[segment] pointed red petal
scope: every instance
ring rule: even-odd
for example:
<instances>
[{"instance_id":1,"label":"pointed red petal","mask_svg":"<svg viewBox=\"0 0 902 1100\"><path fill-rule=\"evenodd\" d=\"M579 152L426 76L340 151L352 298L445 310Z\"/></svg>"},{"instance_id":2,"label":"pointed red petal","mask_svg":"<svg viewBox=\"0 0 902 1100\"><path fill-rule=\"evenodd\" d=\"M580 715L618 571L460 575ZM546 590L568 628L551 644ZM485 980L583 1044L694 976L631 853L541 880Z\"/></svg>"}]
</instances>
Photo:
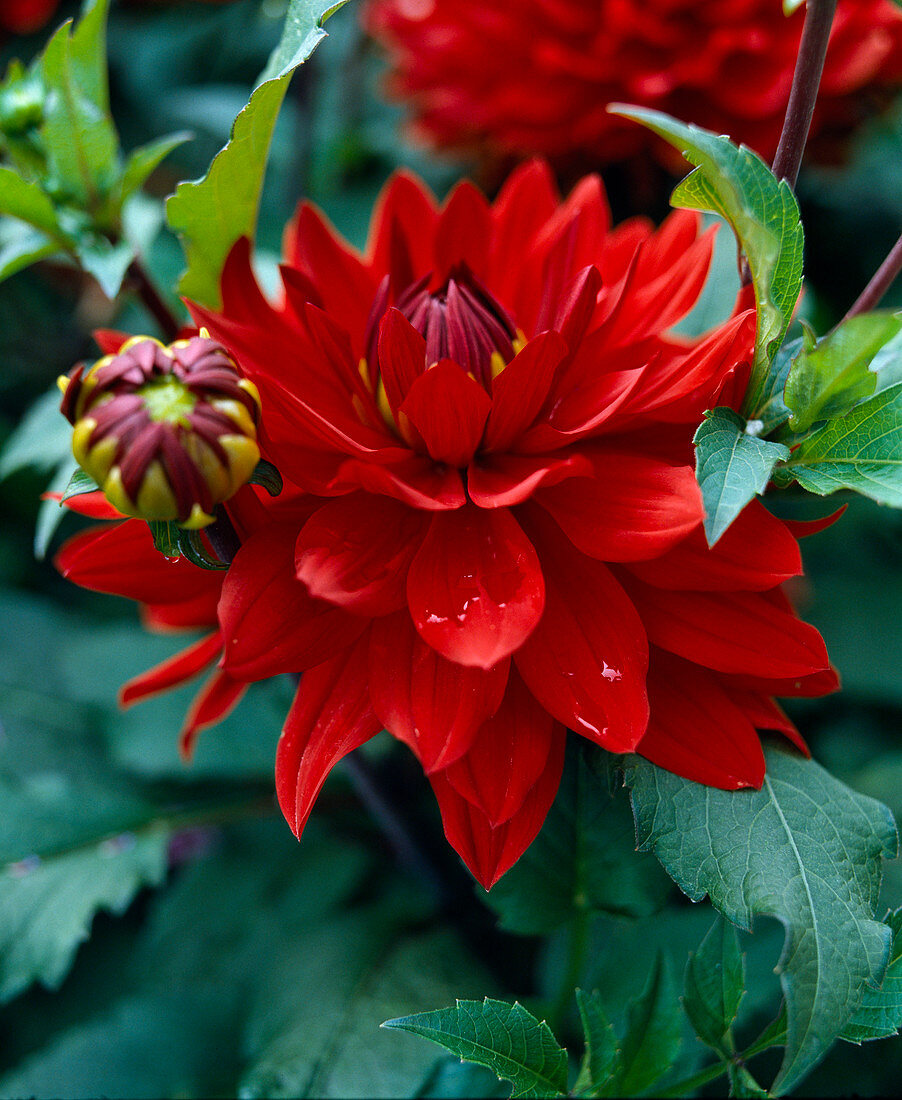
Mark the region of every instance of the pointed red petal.
<instances>
[{"instance_id":1,"label":"pointed red petal","mask_svg":"<svg viewBox=\"0 0 902 1100\"><path fill-rule=\"evenodd\" d=\"M714 547L709 547L702 528L698 529L660 558L645 562L630 563L629 570L648 584L663 588L703 591L724 590L762 590L771 588L802 572L802 564L798 544L785 523L770 514L760 501L752 501L731 525Z\"/></svg>"},{"instance_id":2,"label":"pointed red petal","mask_svg":"<svg viewBox=\"0 0 902 1100\"><path fill-rule=\"evenodd\" d=\"M793 679L829 669L829 660L824 643L818 631L768 599L768 593L744 592L681 592L650 587L624 576L623 581L641 615L651 643L696 663L721 672L782 679Z\"/></svg>"},{"instance_id":3,"label":"pointed red petal","mask_svg":"<svg viewBox=\"0 0 902 1100\"><path fill-rule=\"evenodd\" d=\"M433 197L411 174L401 170L391 177L377 200L371 224L375 233L366 253L372 256L371 269L376 275L391 271L396 290L402 290L416 278L426 274L433 268L433 244L438 216L437 206ZM398 251L403 253L410 270L404 282L404 274L396 269Z\"/></svg>"},{"instance_id":4,"label":"pointed red petal","mask_svg":"<svg viewBox=\"0 0 902 1100\"><path fill-rule=\"evenodd\" d=\"M351 648L304 673L280 738L276 759L276 793L283 813L296 836L300 837L316 798L332 767L343 757L368 740L381 729L381 723L371 709L367 684L367 659L368 639L364 637Z\"/></svg>"},{"instance_id":5,"label":"pointed red petal","mask_svg":"<svg viewBox=\"0 0 902 1100\"><path fill-rule=\"evenodd\" d=\"M508 510L485 511L471 505L458 511L437 513L408 573L407 595L413 621L422 638L448 660L489 669L518 648L536 626L544 605L544 583L538 557L530 541Z\"/></svg>"},{"instance_id":6,"label":"pointed red petal","mask_svg":"<svg viewBox=\"0 0 902 1100\"><path fill-rule=\"evenodd\" d=\"M41 494L41 499L50 499L58 501L61 505L78 514L101 520L119 520L127 518L109 503L101 491L97 491L69 497L66 501L62 501L62 493L46 492Z\"/></svg>"},{"instance_id":7,"label":"pointed red petal","mask_svg":"<svg viewBox=\"0 0 902 1100\"><path fill-rule=\"evenodd\" d=\"M492 407L486 427L484 448L491 451L507 451L521 433L533 423L547 398L557 369L567 354L567 343L555 332L544 332L529 342L494 380L492 388Z\"/></svg>"},{"instance_id":8,"label":"pointed red petal","mask_svg":"<svg viewBox=\"0 0 902 1100\"><path fill-rule=\"evenodd\" d=\"M468 464L481 440L485 424L491 408L491 400L483 388L451 360L442 360L425 371L411 386L401 408L402 414L408 416L423 438L433 460L460 468Z\"/></svg>"},{"instance_id":9,"label":"pointed red petal","mask_svg":"<svg viewBox=\"0 0 902 1100\"><path fill-rule=\"evenodd\" d=\"M195 699L186 717L185 723L180 733L179 744L181 754L184 759L190 760L199 734L204 730L218 723L231 712L243 696L248 686L245 682L234 679L225 672L218 669L207 682Z\"/></svg>"},{"instance_id":10,"label":"pointed red petal","mask_svg":"<svg viewBox=\"0 0 902 1100\"><path fill-rule=\"evenodd\" d=\"M294 562L297 527L291 524L273 525L254 534L241 546L226 575L219 607L219 615L224 641L223 667L232 674L247 680L256 680L286 672L299 672L347 648L367 626L367 620L310 595L304 583L297 579Z\"/></svg>"},{"instance_id":11,"label":"pointed red petal","mask_svg":"<svg viewBox=\"0 0 902 1100\"><path fill-rule=\"evenodd\" d=\"M503 701L495 714L483 723L467 753L445 770L445 775L457 791L482 811L491 827L495 828L511 818L521 807L544 771L555 740L563 730L529 693L516 670L512 670Z\"/></svg>"},{"instance_id":12,"label":"pointed red petal","mask_svg":"<svg viewBox=\"0 0 902 1100\"><path fill-rule=\"evenodd\" d=\"M591 456L595 476L591 478L572 478L554 487L540 490L535 498L552 516L567 536L582 552L600 560L614 562L654 557L668 550L701 523L704 514L700 491L692 467L672 465L640 453L604 447L592 449Z\"/></svg>"},{"instance_id":13,"label":"pointed red petal","mask_svg":"<svg viewBox=\"0 0 902 1100\"><path fill-rule=\"evenodd\" d=\"M579 553L539 510L531 508L528 529L539 553L546 579L546 603L544 617L514 658L525 683L540 704L560 722L613 752L632 751L645 731L648 718L648 705L645 688L648 652L643 624L629 598L605 566Z\"/></svg>"},{"instance_id":14,"label":"pointed red petal","mask_svg":"<svg viewBox=\"0 0 902 1100\"><path fill-rule=\"evenodd\" d=\"M725 677L721 677L721 684L734 703L742 709L757 730L770 730L780 732L807 757L811 755L807 745L793 723L778 704L772 699L756 693L737 688Z\"/></svg>"},{"instance_id":15,"label":"pointed red petal","mask_svg":"<svg viewBox=\"0 0 902 1100\"><path fill-rule=\"evenodd\" d=\"M706 669L653 648L648 675L648 688L651 711L648 728L636 751L659 766L693 781L729 790L750 786L759 788L764 779L765 761L757 731L747 715L721 687L717 676Z\"/></svg>"},{"instance_id":16,"label":"pointed red petal","mask_svg":"<svg viewBox=\"0 0 902 1100\"><path fill-rule=\"evenodd\" d=\"M509 661L505 660L487 671L448 662L424 642L415 631L408 613L404 611L378 620L373 624L370 654L370 691L374 709L389 732L409 745L427 773L446 767L468 750L478 729L497 709L501 703L508 677Z\"/></svg>"},{"instance_id":17,"label":"pointed red petal","mask_svg":"<svg viewBox=\"0 0 902 1100\"><path fill-rule=\"evenodd\" d=\"M463 180L454 187L441 212L435 242L435 271L439 282L443 282L456 266L463 263L480 279L485 279L491 228L490 207L481 192L469 181Z\"/></svg>"},{"instance_id":18,"label":"pointed red petal","mask_svg":"<svg viewBox=\"0 0 902 1100\"><path fill-rule=\"evenodd\" d=\"M783 520L785 525L796 539L812 536L832 526L847 510L849 504L845 504L829 515L817 519L807 520Z\"/></svg>"},{"instance_id":19,"label":"pointed red petal","mask_svg":"<svg viewBox=\"0 0 902 1100\"><path fill-rule=\"evenodd\" d=\"M557 792L563 767L565 739L564 731L557 726L552 735L551 749L543 771L517 812L503 824L493 828L484 813L466 798L460 795L448 779L445 772L435 772L429 777L441 811L446 837L484 888L488 891L520 857L539 832Z\"/></svg>"},{"instance_id":20,"label":"pointed red petal","mask_svg":"<svg viewBox=\"0 0 902 1100\"><path fill-rule=\"evenodd\" d=\"M142 621L147 629L162 632L168 632L204 628L218 625L217 607L221 591L221 575L218 575L216 586L190 599L168 604L147 604L142 607L141 612Z\"/></svg>"},{"instance_id":21,"label":"pointed red petal","mask_svg":"<svg viewBox=\"0 0 902 1100\"><path fill-rule=\"evenodd\" d=\"M295 563L298 578L305 583L311 595L362 615L385 615L406 605L406 573L430 522L427 515L387 497L358 493L328 501L307 521L297 539Z\"/></svg>"},{"instance_id":22,"label":"pointed red petal","mask_svg":"<svg viewBox=\"0 0 902 1100\"><path fill-rule=\"evenodd\" d=\"M155 549L149 527L143 520L133 519L117 525L91 529L75 536L62 545L53 562L65 578L91 590L122 596L145 603L172 603L190 599L205 591L217 590L222 581L221 575L203 570L181 558L174 561L165 557Z\"/></svg>"},{"instance_id":23,"label":"pointed red petal","mask_svg":"<svg viewBox=\"0 0 902 1100\"><path fill-rule=\"evenodd\" d=\"M140 700L186 682L198 674L220 655L222 647L221 632L216 631L151 669L127 681L120 689L119 702L122 707L126 707Z\"/></svg>"},{"instance_id":24,"label":"pointed red petal","mask_svg":"<svg viewBox=\"0 0 902 1100\"><path fill-rule=\"evenodd\" d=\"M335 479L336 485L345 485L349 488L360 487L370 492L387 496L419 509L433 511L458 509L466 503L466 496L460 472L456 468L439 466L426 456L409 454L403 459L384 465L358 460L348 460L342 464Z\"/></svg>"},{"instance_id":25,"label":"pointed red petal","mask_svg":"<svg viewBox=\"0 0 902 1100\"><path fill-rule=\"evenodd\" d=\"M389 308L380 322L378 340L379 369L390 407L395 414L400 408L416 380L424 373L426 366L426 341L397 308Z\"/></svg>"}]
</instances>

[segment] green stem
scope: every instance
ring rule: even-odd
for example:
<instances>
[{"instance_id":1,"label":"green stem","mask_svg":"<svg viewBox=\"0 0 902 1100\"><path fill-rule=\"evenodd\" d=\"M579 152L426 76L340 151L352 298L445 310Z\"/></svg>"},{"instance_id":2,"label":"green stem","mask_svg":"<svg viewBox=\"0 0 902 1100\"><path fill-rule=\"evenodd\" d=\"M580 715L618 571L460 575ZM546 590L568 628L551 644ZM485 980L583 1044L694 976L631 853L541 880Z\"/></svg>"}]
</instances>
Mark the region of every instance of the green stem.
<instances>
[{"instance_id":1,"label":"green stem","mask_svg":"<svg viewBox=\"0 0 902 1100\"><path fill-rule=\"evenodd\" d=\"M587 954L590 922L590 910L585 907L577 908L569 929L569 940L566 967L559 986L557 995L549 1012L551 1029L556 1033L560 1030L582 974Z\"/></svg>"},{"instance_id":2,"label":"green stem","mask_svg":"<svg viewBox=\"0 0 902 1100\"><path fill-rule=\"evenodd\" d=\"M719 1078L728 1072L729 1064L725 1062L719 1062L708 1067L668 1088L656 1092L656 1096L663 1100L667 1098L681 1098L693 1091Z\"/></svg>"}]
</instances>

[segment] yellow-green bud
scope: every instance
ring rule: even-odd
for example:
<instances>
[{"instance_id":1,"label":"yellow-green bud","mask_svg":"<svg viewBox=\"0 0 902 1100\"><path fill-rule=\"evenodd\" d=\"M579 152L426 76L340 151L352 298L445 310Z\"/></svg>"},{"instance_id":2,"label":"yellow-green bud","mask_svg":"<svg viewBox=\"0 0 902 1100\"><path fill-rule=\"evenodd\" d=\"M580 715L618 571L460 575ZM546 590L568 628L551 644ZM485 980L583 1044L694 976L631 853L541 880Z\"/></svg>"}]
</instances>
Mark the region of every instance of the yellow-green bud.
<instances>
[{"instance_id":1,"label":"yellow-green bud","mask_svg":"<svg viewBox=\"0 0 902 1100\"><path fill-rule=\"evenodd\" d=\"M59 383L64 395L60 409L74 426L72 443L75 460L97 482L110 502L122 513L149 520L177 520L183 527L200 528L212 522L214 505L231 497L251 476L261 456L256 440L260 409L259 395L254 384L241 377L226 350L204 334L165 346L151 337L130 338L115 355L106 355L85 373L81 365Z\"/></svg>"}]
</instances>

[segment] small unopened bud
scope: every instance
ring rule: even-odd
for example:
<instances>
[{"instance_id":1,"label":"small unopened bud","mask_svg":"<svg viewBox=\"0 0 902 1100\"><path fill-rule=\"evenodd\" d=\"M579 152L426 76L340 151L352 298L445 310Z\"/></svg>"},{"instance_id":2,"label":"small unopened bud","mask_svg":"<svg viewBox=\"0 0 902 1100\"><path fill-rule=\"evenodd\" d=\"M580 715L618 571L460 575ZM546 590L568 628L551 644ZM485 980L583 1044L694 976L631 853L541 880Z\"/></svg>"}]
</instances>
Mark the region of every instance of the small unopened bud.
<instances>
[{"instance_id":1,"label":"small unopened bud","mask_svg":"<svg viewBox=\"0 0 902 1100\"><path fill-rule=\"evenodd\" d=\"M106 355L85 373L81 365L59 383L64 395L60 409L74 427L72 445L76 461L95 480L111 503L122 513L149 520L174 520L191 529L212 523L214 505L232 496L250 478L261 456L256 440L261 400L255 386L239 375L234 362L220 345L203 335L164 346L151 337L133 337L114 355Z\"/></svg>"}]
</instances>

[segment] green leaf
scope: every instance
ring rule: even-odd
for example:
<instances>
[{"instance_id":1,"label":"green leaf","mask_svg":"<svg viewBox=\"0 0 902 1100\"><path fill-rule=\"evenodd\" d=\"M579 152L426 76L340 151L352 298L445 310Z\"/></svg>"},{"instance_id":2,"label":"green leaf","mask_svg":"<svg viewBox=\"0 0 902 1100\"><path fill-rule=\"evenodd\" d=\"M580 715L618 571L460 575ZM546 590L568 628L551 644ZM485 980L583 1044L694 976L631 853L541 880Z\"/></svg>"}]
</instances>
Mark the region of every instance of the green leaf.
<instances>
[{"instance_id":1,"label":"green leaf","mask_svg":"<svg viewBox=\"0 0 902 1100\"><path fill-rule=\"evenodd\" d=\"M902 909L898 909L888 915L887 920L893 935L889 966L879 989L866 988L860 1006L842 1032L840 1038L856 1043L894 1036L902 1026Z\"/></svg>"},{"instance_id":2,"label":"green leaf","mask_svg":"<svg viewBox=\"0 0 902 1100\"><path fill-rule=\"evenodd\" d=\"M897 840L892 816L886 807L849 789L813 762L770 746L766 752L767 772L761 790L722 791L691 782L634 757L626 769L626 781L631 790L641 849L652 849L679 886L694 901L707 895L725 918L746 929L756 914L776 917L787 931L779 969L789 1016L785 1059L772 1091L790 1091L819 1060L856 1011L867 986L881 982L889 953L890 929L872 918L882 875L881 860L895 855Z\"/></svg>"},{"instance_id":3,"label":"green leaf","mask_svg":"<svg viewBox=\"0 0 902 1100\"><path fill-rule=\"evenodd\" d=\"M105 100L105 91L97 84L102 78L92 70L97 47L90 35L80 39L77 31L70 39L70 24L64 24L48 43L41 60L43 80L47 90L41 136L48 160L47 180L57 194L70 200L80 209L97 213L116 176L118 167L118 140ZM105 19L106 0L98 0L97 9ZM91 31L97 31L96 19L89 23Z\"/></svg>"},{"instance_id":4,"label":"green leaf","mask_svg":"<svg viewBox=\"0 0 902 1100\"><path fill-rule=\"evenodd\" d=\"M8 438L0 455L0 481L23 468L31 468L48 474L58 468L63 462L71 459L71 427L60 412L61 391L55 386L35 401L12 434Z\"/></svg>"},{"instance_id":5,"label":"green leaf","mask_svg":"<svg viewBox=\"0 0 902 1100\"><path fill-rule=\"evenodd\" d=\"M455 1007L389 1020L381 1025L386 1028L405 1030L439 1044L460 1058L490 1068L498 1077L513 1084L513 1097L558 1097L567 1091L567 1054L556 1041L547 1024L538 1020L517 1002L512 1004L487 998L483 1002L458 1000Z\"/></svg>"},{"instance_id":6,"label":"green leaf","mask_svg":"<svg viewBox=\"0 0 902 1100\"><path fill-rule=\"evenodd\" d=\"M709 545L713 546L756 494L763 493L777 463L790 457L789 447L748 434L744 420L730 408L718 408L705 414L706 418L693 436L696 449L696 477L702 492L705 510L704 526Z\"/></svg>"},{"instance_id":7,"label":"green leaf","mask_svg":"<svg viewBox=\"0 0 902 1100\"><path fill-rule=\"evenodd\" d=\"M0 214L14 217L34 227L56 242L57 247L70 247L73 242L59 227L57 213L50 199L37 183L26 181L13 170L4 166L0 166Z\"/></svg>"},{"instance_id":8,"label":"green leaf","mask_svg":"<svg viewBox=\"0 0 902 1100\"><path fill-rule=\"evenodd\" d=\"M771 1094L760 1086L747 1068L743 1065L737 1065L731 1062L728 1068L728 1075L730 1086L729 1097L741 1098L741 1100L766 1100Z\"/></svg>"},{"instance_id":9,"label":"green leaf","mask_svg":"<svg viewBox=\"0 0 902 1100\"><path fill-rule=\"evenodd\" d=\"M327 36L322 24L348 1L334 0L325 3L321 0L290 0L281 39L271 56L264 71L258 79L258 84L287 75L307 60L321 40Z\"/></svg>"},{"instance_id":10,"label":"green leaf","mask_svg":"<svg viewBox=\"0 0 902 1100\"><path fill-rule=\"evenodd\" d=\"M604 1009L602 1000L597 991L588 994L577 988L576 995L585 1041L586 1049L574 1089L575 1094L589 1097L600 1095L599 1091L613 1079L620 1069L621 1054L618 1039Z\"/></svg>"},{"instance_id":11,"label":"green leaf","mask_svg":"<svg viewBox=\"0 0 902 1100\"><path fill-rule=\"evenodd\" d=\"M59 251L60 247L57 242L41 232L24 223L0 218L0 282L28 266Z\"/></svg>"},{"instance_id":12,"label":"green leaf","mask_svg":"<svg viewBox=\"0 0 902 1100\"><path fill-rule=\"evenodd\" d=\"M140 189L154 170L172 151L191 139L192 135L187 132L178 132L153 141L134 150L130 153L125 163L119 185L119 203L123 202Z\"/></svg>"},{"instance_id":13,"label":"green leaf","mask_svg":"<svg viewBox=\"0 0 902 1100\"><path fill-rule=\"evenodd\" d=\"M536 840L484 900L500 916L501 927L525 935L545 934L573 919L579 913L593 910L632 916L647 915L659 909L671 887L655 861L636 852L634 824L626 801L614 786L608 771L607 755L576 740L570 742L558 795Z\"/></svg>"},{"instance_id":14,"label":"green leaf","mask_svg":"<svg viewBox=\"0 0 902 1100\"><path fill-rule=\"evenodd\" d=\"M659 956L643 994L629 1004L627 1029L621 1045L621 1068L608 1094L614 1096L631 1096L640 1095L649 1089L671 1068L679 1053L681 1045L682 1020L677 993L670 971L663 956Z\"/></svg>"},{"instance_id":15,"label":"green leaf","mask_svg":"<svg viewBox=\"0 0 902 1100\"><path fill-rule=\"evenodd\" d=\"M756 417L751 423L757 436L765 437L789 419L790 411L784 401L785 384L793 363L802 349L804 341L801 337L789 342L784 343L777 352L763 388Z\"/></svg>"},{"instance_id":16,"label":"green leaf","mask_svg":"<svg viewBox=\"0 0 902 1100\"><path fill-rule=\"evenodd\" d=\"M89 1100L93 1097L182 1097L229 1096L233 1091L238 1055L223 1012L216 1002L190 993L126 997L105 1013L60 1032L48 1045L29 1056L20 1066L0 1078L0 1091L5 1096L65 1096L71 1100Z\"/></svg>"},{"instance_id":17,"label":"green leaf","mask_svg":"<svg viewBox=\"0 0 902 1100\"><path fill-rule=\"evenodd\" d=\"M179 285L181 293L209 307L218 308L221 304L219 281L224 262L233 245L242 237L253 238L267 159L276 120L294 68L303 63L325 35L321 23L342 4L292 0L284 36L246 107L236 117L229 141L214 159L207 174L200 180L181 183L167 202L167 216L170 227L180 234L188 265Z\"/></svg>"},{"instance_id":18,"label":"green leaf","mask_svg":"<svg viewBox=\"0 0 902 1100\"><path fill-rule=\"evenodd\" d=\"M106 27L110 0L85 0L80 20L71 32L70 53L72 72L82 94L102 112L108 114L109 110L106 46Z\"/></svg>"},{"instance_id":19,"label":"green leaf","mask_svg":"<svg viewBox=\"0 0 902 1100\"><path fill-rule=\"evenodd\" d=\"M843 417L830 421L801 442L787 464L787 469L802 487L821 496L843 489L851 489L884 504L902 508L902 382L876 394L858 405Z\"/></svg>"},{"instance_id":20,"label":"green leaf","mask_svg":"<svg viewBox=\"0 0 902 1100\"><path fill-rule=\"evenodd\" d=\"M842 416L875 391L878 376L868 368L877 352L902 330L902 317L888 312L873 312L849 318L820 340L813 349L804 348L795 360L786 381L784 394L786 406L792 411L789 427L795 432L804 432L816 421Z\"/></svg>"},{"instance_id":21,"label":"green leaf","mask_svg":"<svg viewBox=\"0 0 902 1100\"><path fill-rule=\"evenodd\" d=\"M731 1045L725 1041L737 1014L745 985L744 962L735 928L719 917L702 942L697 952L690 954L685 973L683 1006L699 1038L715 1050L729 1054Z\"/></svg>"},{"instance_id":22,"label":"green leaf","mask_svg":"<svg viewBox=\"0 0 902 1100\"><path fill-rule=\"evenodd\" d=\"M125 238L113 244L107 237L90 232L83 235L76 245L75 254L82 267L96 279L104 293L113 302L120 290L130 264L135 257L135 250L131 243Z\"/></svg>"},{"instance_id":23,"label":"green leaf","mask_svg":"<svg viewBox=\"0 0 902 1100\"><path fill-rule=\"evenodd\" d=\"M670 201L676 206L707 211L723 216L730 223L746 256L752 276L757 308L757 329L752 373L743 411L750 420L760 417L763 395L774 356L780 347L801 289L804 239L796 199L787 181L778 181L763 160L748 148L735 146L727 138L677 121L660 112L617 104L607 108L614 113L642 123L680 151L697 168L676 187Z\"/></svg>"}]
</instances>

